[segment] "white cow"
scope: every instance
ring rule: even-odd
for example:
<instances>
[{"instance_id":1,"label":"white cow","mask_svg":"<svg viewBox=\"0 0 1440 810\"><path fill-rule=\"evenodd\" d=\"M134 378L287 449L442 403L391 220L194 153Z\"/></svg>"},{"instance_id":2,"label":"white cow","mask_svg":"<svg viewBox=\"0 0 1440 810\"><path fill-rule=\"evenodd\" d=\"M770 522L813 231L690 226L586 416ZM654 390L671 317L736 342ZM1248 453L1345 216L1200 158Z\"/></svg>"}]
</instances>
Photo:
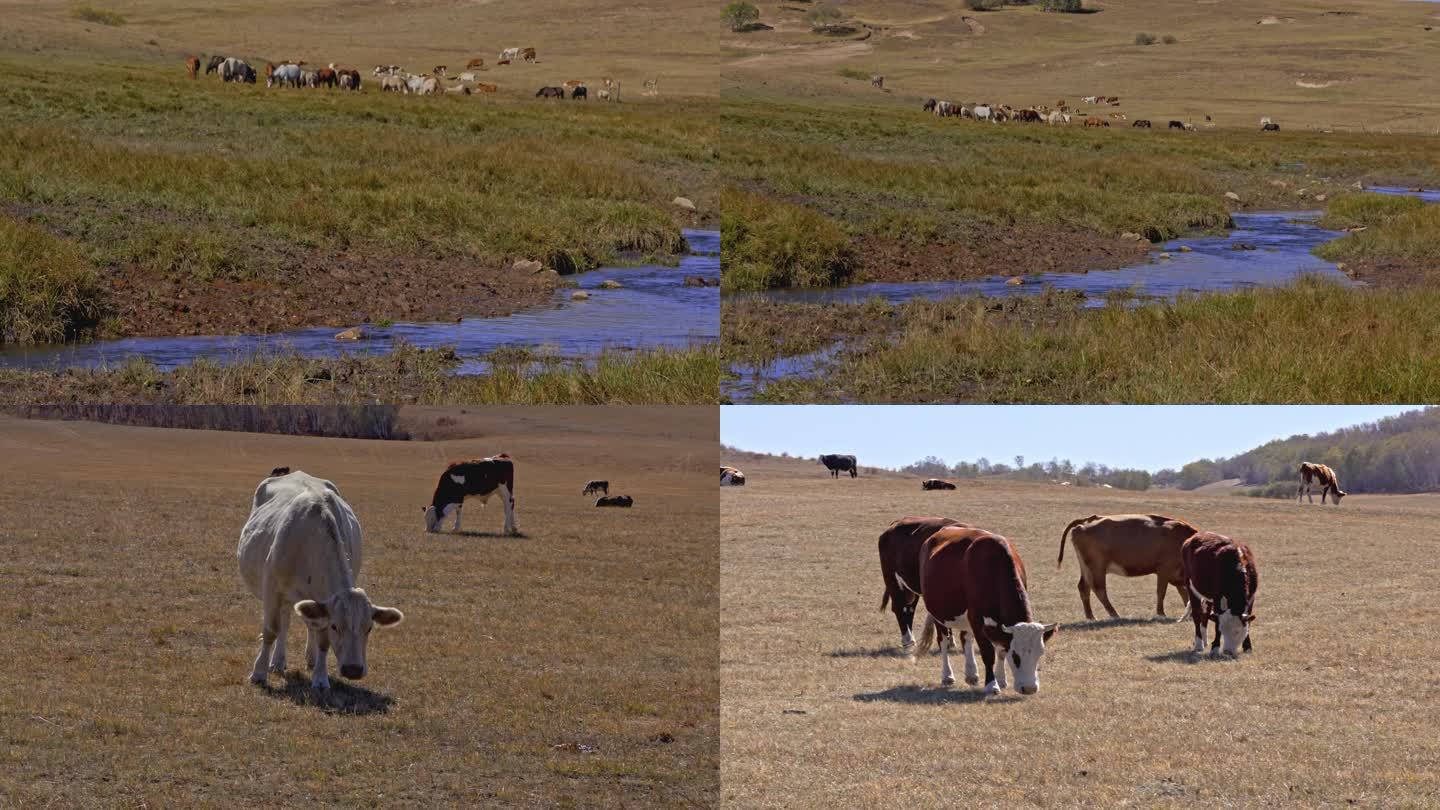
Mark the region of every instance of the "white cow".
<instances>
[{"instance_id":1,"label":"white cow","mask_svg":"<svg viewBox=\"0 0 1440 810\"><path fill-rule=\"evenodd\" d=\"M361 532L358 520L333 483L298 471L264 479L255 492L251 514L241 532L238 553L241 575L252 592L263 602L261 646L249 679L256 684L266 682L267 668L283 674L286 668L286 645L291 607L306 622L307 633L306 663L313 669L312 688L329 689L327 657L333 645L341 676L357 680L365 676L367 640L374 625L388 626L399 623L404 617L398 609L376 606L355 582L361 567Z\"/></svg>"},{"instance_id":2,"label":"white cow","mask_svg":"<svg viewBox=\"0 0 1440 810\"><path fill-rule=\"evenodd\" d=\"M976 105L973 110L974 119L978 121L983 121L988 120L993 122L994 118L991 107L987 105Z\"/></svg>"},{"instance_id":3,"label":"white cow","mask_svg":"<svg viewBox=\"0 0 1440 810\"><path fill-rule=\"evenodd\" d=\"M720 477L720 486L745 486L745 475L739 470L732 467L722 467Z\"/></svg>"},{"instance_id":4,"label":"white cow","mask_svg":"<svg viewBox=\"0 0 1440 810\"><path fill-rule=\"evenodd\" d=\"M502 60L513 60L518 58L523 50L519 47L505 48L500 54L498 59Z\"/></svg>"}]
</instances>

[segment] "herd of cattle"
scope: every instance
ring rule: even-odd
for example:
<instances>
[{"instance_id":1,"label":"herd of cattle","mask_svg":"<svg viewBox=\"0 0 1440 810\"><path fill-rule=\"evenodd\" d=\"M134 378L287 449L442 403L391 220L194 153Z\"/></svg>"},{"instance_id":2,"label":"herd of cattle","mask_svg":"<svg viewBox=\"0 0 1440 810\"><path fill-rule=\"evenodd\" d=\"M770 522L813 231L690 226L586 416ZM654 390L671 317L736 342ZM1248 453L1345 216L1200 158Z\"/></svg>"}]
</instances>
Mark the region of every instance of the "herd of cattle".
<instances>
[{"instance_id":1,"label":"herd of cattle","mask_svg":"<svg viewBox=\"0 0 1440 810\"><path fill-rule=\"evenodd\" d=\"M242 578L263 606L261 645L249 679L265 684L269 670L283 674L286 668L286 640L292 611L304 621L307 629L306 664L312 671L312 688L329 689L328 652L333 649L341 676L355 681L365 676L368 636L375 626L393 626L404 619L400 610L373 604L364 590L356 586L362 562L361 529L356 515L333 482L278 466L255 489L250 516L242 529L237 553ZM444 520L454 514L454 531L460 531L460 511L467 496L480 497L482 506L497 494L504 509L504 533L515 536L514 461L505 453L496 456L450 463L440 476L430 504L423 507L426 532L438 532ZM633 497L609 494L609 481L593 480L586 483L581 495L600 494L595 507L632 507Z\"/></svg>"},{"instance_id":2,"label":"herd of cattle","mask_svg":"<svg viewBox=\"0 0 1440 810\"><path fill-rule=\"evenodd\" d=\"M428 72L416 74L405 70L398 65L377 65L371 73L381 91L417 95L495 93L499 89L496 84L479 81L478 71L487 70L484 58L476 57L467 62L464 70L452 75L447 65L436 65ZM325 88L361 91L362 77L358 70L340 67L333 63L321 68L312 67L302 60L267 62L263 69L266 87ZM207 60L201 55L186 57L186 70L192 79L198 78L203 65L205 75L216 74L223 81L256 84L261 74L244 59L214 55ZM541 98L570 99L588 100L589 90L584 80L568 80L560 85L541 87L534 96ZM535 48L507 48L494 63L498 66L510 65L515 59L533 63L538 61ZM620 101L620 82L612 77L603 77L596 98L602 101ZM642 96L658 96L658 78L644 79Z\"/></svg>"},{"instance_id":3,"label":"herd of cattle","mask_svg":"<svg viewBox=\"0 0 1440 810\"><path fill-rule=\"evenodd\" d=\"M1050 126L1067 126L1078 120L1085 128L1109 128L1113 122L1122 123L1130 120L1124 112L1110 112L1102 114L1094 112L1083 113L1061 98L1053 107L1044 104L1017 108L1007 104L977 103L961 103L930 98L922 106L922 110L940 118L968 119L996 123L1011 121L1025 123L1043 123ZM1121 99L1111 96L1088 96L1081 100L1084 104L1118 106ZM1190 121L1168 120L1167 129L1197 132L1198 126ZM1279 131L1280 126L1267 116L1260 120L1260 129L1265 132ZM1150 129L1154 126L1150 119L1137 119L1131 123L1132 128ZM1211 116L1206 115L1204 120L1213 126Z\"/></svg>"},{"instance_id":4,"label":"herd of cattle","mask_svg":"<svg viewBox=\"0 0 1440 810\"><path fill-rule=\"evenodd\" d=\"M978 646L985 669L985 693L996 694L1007 687L1007 659L1019 692L1031 695L1039 689L1038 664L1058 625L1037 623L1032 613L1024 564L1014 546L1004 537L948 517L904 517L891 524L879 537L880 570L885 589L879 608L893 611L906 652L925 652L938 636L943 686L956 683L950 661L954 634L959 632L967 685L980 684L973 648ZM1233 656L1253 650L1250 634L1259 575L1255 555L1245 543L1198 528L1183 520L1157 515L1093 515L1070 522L1062 532L1057 566L1063 563L1067 538L1074 546L1081 567L1078 587L1085 618L1093 621L1092 592L1112 619L1120 616L1109 601L1105 578L1110 572L1128 577L1157 576L1156 615L1164 616L1164 598L1171 585L1186 601L1186 613L1194 623L1193 652L1204 653L1208 624L1216 625L1209 654ZM1312 500L1314 487L1337 506L1345 494L1332 467L1306 461L1300 465L1297 501ZM854 456L826 454L819 457L834 478L844 471L859 476ZM913 634L914 611L923 595L927 611L918 644ZM744 485L744 475L734 467L722 467L721 485ZM956 490L954 482L925 478L922 490Z\"/></svg>"}]
</instances>

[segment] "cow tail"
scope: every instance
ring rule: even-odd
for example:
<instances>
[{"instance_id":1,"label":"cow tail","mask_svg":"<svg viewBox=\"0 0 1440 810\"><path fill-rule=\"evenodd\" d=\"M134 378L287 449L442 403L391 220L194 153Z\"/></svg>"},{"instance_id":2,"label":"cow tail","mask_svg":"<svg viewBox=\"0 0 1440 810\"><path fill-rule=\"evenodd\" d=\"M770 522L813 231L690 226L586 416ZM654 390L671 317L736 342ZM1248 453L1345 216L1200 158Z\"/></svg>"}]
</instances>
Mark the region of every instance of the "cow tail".
<instances>
[{"instance_id":1,"label":"cow tail","mask_svg":"<svg viewBox=\"0 0 1440 810\"><path fill-rule=\"evenodd\" d=\"M1057 561L1057 569L1063 564L1063 557L1068 535L1073 528L1097 517L1093 515L1092 516L1075 520L1068 524L1062 534Z\"/></svg>"},{"instance_id":2,"label":"cow tail","mask_svg":"<svg viewBox=\"0 0 1440 810\"><path fill-rule=\"evenodd\" d=\"M924 622L920 636L917 641L913 650L914 653L922 653L928 650L935 636L935 622L934 618L927 609Z\"/></svg>"}]
</instances>

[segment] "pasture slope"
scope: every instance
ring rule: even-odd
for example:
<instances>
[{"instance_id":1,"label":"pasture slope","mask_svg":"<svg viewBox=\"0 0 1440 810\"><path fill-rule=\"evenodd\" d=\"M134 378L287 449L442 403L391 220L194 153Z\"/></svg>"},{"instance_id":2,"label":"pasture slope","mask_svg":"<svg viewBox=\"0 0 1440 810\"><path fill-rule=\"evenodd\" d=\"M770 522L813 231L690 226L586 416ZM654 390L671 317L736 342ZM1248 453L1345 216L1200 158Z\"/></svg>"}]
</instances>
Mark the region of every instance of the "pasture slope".
<instances>
[{"instance_id":1,"label":"pasture slope","mask_svg":"<svg viewBox=\"0 0 1440 810\"><path fill-rule=\"evenodd\" d=\"M0 509L0 609L10 640L6 666L0 668L0 806L130 807L141 806L711 806L718 800L716 514L713 474L718 419L712 408L424 410L404 417L414 431L446 437L434 442L379 442L0 419L0 450L7 468ZM255 484L280 463L333 479L356 511L366 534L361 584L379 602L405 611L405 623L372 636L367 678L338 684L323 704L307 696L309 679L292 670L288 686L250 687L245 676L256 651L259 605L239 578L234 551ZM470 504L463 536L424 533L421 513L445 460L503 451L516 457L519 539L499 536L501 512ZM637 500L632 510L598 510L579 492L587 477L602 477ZM299 661L303 635L292 627L290 661Z\"/></svg>"},{"instance_id":2,"label":"pasture slope","mask_svg":"<svg viewBox=\"0 0 1440 810\"><path fill-rule=\"evenodd\" d=\"M999 482L962 482L957 492L921 492L919 481L863 477L832 481L812 463L750 460L741 464L749 483L721 492L721 705L723 802L732 807L928 806L942 800L973 806L1315 806L1430 807L1440 802L1440 748L1432 731L1440 719L1434 663L1440 649L1430 561L1440 496L1353 496L1341 507L1162 491L1143 493ZM938 657L901 658L893 616L875 609L883 592L876 552L877 535L896 517L940 513L1002 533L1024 557L1037 619L1063 624L1042 660L1040 693L983 700L977 688L940 688ZM1110 597L1123 619L1085 623L1079 602L1073 547L1058 571L1054 562L1061 530L1075 517L1120 512L1154 512L1181 517L1249 542L1261 563L1253 653L1236 662L1191 658L1192 624L1153 620L1154 578L1109 578ZM1176 617L1184 610L1172 589L1166 611Z\"/></svg>"},{"instance_id":3,"label":"pasture slope","mask_svg":"<svg viewBox=\"0 0 1440 810\"><path fill-rule=\"evenodd\" d=\"M1216 0L1084 0L1089 14L1044 13L1037 6L1012 6L989 12L972 12L959 0L860 0L839 4L858 34L846 40L812 34L805 18L811 4L760 2L761 20L775 30L726 35L721 43L726 66L722 91L787 98L848 96L908 107L927 97L1008 103L1018 107L1097 95L1118 96L1130 119L1203 121L1208 113L1220 127L1256 128L1260 116L1273 116L1283 127L1433 133L1440 127L1436 42L1440 40L1440 10L1430 3L1395 0L1252 0L1243 4ZM1135 45L1138 33L1176 37L1175 44ZM871 88L868 76L884 74L886 92Z\"/></svg>"}]
</instances>

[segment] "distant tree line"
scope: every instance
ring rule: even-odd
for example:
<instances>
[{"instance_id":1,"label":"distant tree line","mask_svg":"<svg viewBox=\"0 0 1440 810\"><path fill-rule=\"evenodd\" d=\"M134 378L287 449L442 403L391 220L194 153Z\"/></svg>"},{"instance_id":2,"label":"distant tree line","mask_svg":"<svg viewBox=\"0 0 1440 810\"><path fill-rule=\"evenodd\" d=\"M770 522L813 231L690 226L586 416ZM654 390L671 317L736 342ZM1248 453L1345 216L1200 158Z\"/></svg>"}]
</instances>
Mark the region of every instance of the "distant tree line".
<instances>
[{"instance_id":1,"label":"distant tree line","mask_svg":"<svg viewBox=\"0 0 1440 810\"><path fill-rule=\"evenodd\" d=\"M985 477L1003 477L1015 480L1046 481L1067 481L1076 486L1098 486L1106 484L1118 489L1143 491L1151 487L1152 477L1149 471L1109 467L1103 464L1087 462L1078 466L1068 459L1053 459L1046 463L1036 462L1027 465L1023 456L1013 457L1013 465L981 458L973 462L960 461L952 466L934 455L900 468L900 472L927 478L969 479Z\"/></svg>"},{"instance_id":2,"label":"distant tree line","mask_svg":"<svg viewBox=\"0 0 1440 810\"><path fill-rule=\"evenodd\" d=\"M1201 459L1176 470L1157 471L1152 481L1158 486L1176 486L1187 490L1225 479L1240 479L1244 484L1261 488L1257 495L1280 495L1296 480L1300 461L1324 463L1336 470L1343 488L1350 492L1408 493L1440 490L1440 408L1430 408L1313 436L1302 435L1276 440L1231 458Z\"/></svg>"}]
</instances>

